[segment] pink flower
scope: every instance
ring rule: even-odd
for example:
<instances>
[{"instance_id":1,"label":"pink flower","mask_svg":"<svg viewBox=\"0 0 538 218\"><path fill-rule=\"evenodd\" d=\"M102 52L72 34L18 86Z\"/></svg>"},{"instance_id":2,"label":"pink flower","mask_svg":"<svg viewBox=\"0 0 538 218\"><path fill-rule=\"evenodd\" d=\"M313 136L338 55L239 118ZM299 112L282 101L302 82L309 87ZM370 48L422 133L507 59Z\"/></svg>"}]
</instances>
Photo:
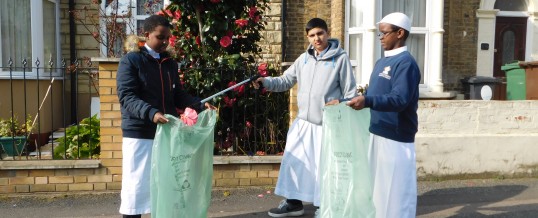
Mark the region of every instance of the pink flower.
<instances>
[{"instance_id":1,"label":"pink flower","mask_svg":"<svg viewBox=\"0 0 538 218\"><path fill-rule=\"evenodd\" d=\"M251 6L249 10L248 14L249 12L249 17L252 18L254 18L255 14L256 16L257 8L255 6L252 6L252 8Z\"/></svg>"},{"instance_id":2,"label":"pink flower","mask_svg":"<svg viewBox=\"0 0 538 218\"><path fill-rule=\"evenodd\" d=\"M248 20L242 19L238 19L235 21L235 25L236 24L242 28L246 26L248 24Z\"/></svg>"},{"instance_id":3,"label":"pink flower","mask_svg":"<svg viewBox=\"0 0 538 218\"><path fill-rule=\"evenodd\" d=\"M260 76L264 77L268 76L268 73L267 69L268 65L267 63L263 63L259 65L258 68L258 72L260 75Z\"/></svg>"},{"instance_id":4,"label":"pink flower","mask_svg":"<svg viewBox=\"0 0 538 218\"><path fill-rule=\"evenodd\" d=\"M226 95L223 99L226 106L228 107L232 107L236 101L236 98L230 98L227 96Z\"/></svg>"},{"instance_id":5,"label":"pink flower","mask_svg":"<svg viewBox=\"0 0 538 218\"><path fill-rule=\"evenodd\" d=\"M184 112L181 116L181 120L188 126L192 126L192 125L196 124L198 116L196 111L192 109L187 107Z\"/></svg>"},{"instance_id":6,"label":"pink flower","mask_svg":"<svg viewBox=\"0 0 538 218\"><path fill-rule=\"evenodd\" d=\"M242 95L244 93L245 85L241 85L241 86L234 88L234 92L235 91L240 95Z\"/></svg>"},{"instance_id":7,"label":"pink flower","mask_svg":"<svg viewBox=\"0 0 538 218\"><path fill-rule=\"evenodd\" d=\"M233 90L236 92L238 92L238 94L240 94L244 93L244 89L245 89L244 85L240 85L242 86L235 87ZM228 87L231 87L237 84L235 81L231 81L228 83Z\"/></svg>"},{"instance_id":8,"label":"pink flower","mask_svg":"<svg viewBox=\"0 0 538 218\"><path fill-rule=\"evenodd\" d=\"M223 36L220 40L220 45L225 48L229 46L231 43L231 38L228 36Z\"/></svg>"},{"instance_id":9,"label":"pink flower","mask_svg":"<svg viewBox=\"0 0 538 218\"><path fill-rule=\"evenodd\" d=\"M173 35L169 38L169 45L172 47L174 47L177 39L177 36Z\"/></svg>"},{"instance_id":10,"label":"pink flower","mask_svg":"<svg viewBox=\"0 0 538 218\"><path fill-rule=\"evenodd\" d=\"M181 17L181 12L178 10L176 10L172 15L174 16L171 16L175 19L179 20Z\"/></svg>"},{"instance_id":11,"label":"pink flower","mask_svg":"<svg viewBox=\"0 0 538 218\"><path fill-rule=\"evenodd\" d=\"M214 3L218 3L222 0L210 0L210 2Z\"/></svg>"},{"instance_id":12,"label":"pink flower","mask_svg":"<svg viewBox=\"0 0 538 218\"><path fill-rule=\"evenodd\" d=\"M245 125L247 128L251 128L252 127L252 123L250 121L246 121Z\"/></svg>"}]
</instances>

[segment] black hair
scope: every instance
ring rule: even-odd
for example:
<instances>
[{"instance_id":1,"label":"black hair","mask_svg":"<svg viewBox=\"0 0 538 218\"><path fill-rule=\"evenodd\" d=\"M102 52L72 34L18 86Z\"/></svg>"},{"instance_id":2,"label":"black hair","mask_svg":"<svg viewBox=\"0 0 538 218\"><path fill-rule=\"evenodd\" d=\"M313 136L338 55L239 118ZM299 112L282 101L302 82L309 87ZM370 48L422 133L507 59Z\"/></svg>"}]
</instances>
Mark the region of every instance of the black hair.
<instances>
[{"instance_id":1,"label":"black hair","mask_svg":"<svg viewBox=\"0 0 538 218\"><path fill-rule=\"evenodd\" d=\"M143 28L144 32L152 32L158 26L164 26L169 28L173 27L172 26L168 20L168 19L163 16L159 15L151 15L151 16L145 19L144 22Z\"/></svg>"},{"instance_id":2,"label":"black hair","mask_svg":"<svg viewBox=\"0 0 538 218\"><path fill-rule=\"evenodd\" d=\"M312 18L306 25L306 33L308 34L309 31L315 28L319 28L324 29L327 33L328 31L327 23L322 19L318 18Z\"/></svg>"},{"instance_id":3,"label":"black hair","mask_svg":"<svg viewBox=\"0 0 538 218\"><path fill-rule=\"evenodd\" d=\"M404 35L403 39L406 40L408 37L410 33L409 31L399 26L393 24L389 24L391 25L391 29L394 31L396 31L400 29L404 30Z\"/></svg>"}]
</instances>

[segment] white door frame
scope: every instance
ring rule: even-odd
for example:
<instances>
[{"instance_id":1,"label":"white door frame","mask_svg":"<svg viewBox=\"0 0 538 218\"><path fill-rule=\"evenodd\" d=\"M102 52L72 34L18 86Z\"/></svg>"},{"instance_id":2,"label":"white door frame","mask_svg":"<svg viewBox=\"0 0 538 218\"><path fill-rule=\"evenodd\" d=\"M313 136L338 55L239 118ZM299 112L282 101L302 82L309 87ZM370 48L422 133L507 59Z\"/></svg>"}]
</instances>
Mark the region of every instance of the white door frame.
<instances>
[{"instance_id":1,"label":"white door frame","mask_svg":"<svg viewBox=\"0 0 538 218\"><path fill-rule=\"evenodd\" d=\"M538 39L538 0L528 0L528 11L518 12L512 12L500 11L494 8L496 0L481 0L480 7L476 13L478 20L478 25L477 52L476 75L492 77L493 75L494 53L496 16L517 17L528 17L527 26L525 61L538 60L538 43L534 43L534 39ZM489 49L483 51L481 48L481 43L485 43L489 44Z\"/></svg>"}]
</instances>

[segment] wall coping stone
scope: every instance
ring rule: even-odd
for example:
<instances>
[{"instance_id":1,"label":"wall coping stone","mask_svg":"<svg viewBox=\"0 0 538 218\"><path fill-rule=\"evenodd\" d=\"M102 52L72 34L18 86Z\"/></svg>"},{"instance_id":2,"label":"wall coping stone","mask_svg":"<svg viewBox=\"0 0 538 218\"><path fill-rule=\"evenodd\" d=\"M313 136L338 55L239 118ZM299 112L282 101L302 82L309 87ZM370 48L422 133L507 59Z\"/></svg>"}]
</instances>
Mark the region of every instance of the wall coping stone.
<instances>
[{"instance_id":1,"label":"wall coping stone","mask_svg":"<svg viewBox=\"0 0 538 218\"><path fill-rule=\"evenodd\" d=\"M118 62L122 59L120 58L115 58L99 57L92 57L91 60L93 62Z\"/></svg>"},{"instance_id":2,"label":"wall coping stone","mask_svg":"<svg viewBox=\"0 0 538 218\"><path fill-rule=\"evenodd\" d=\"M214 156L214 160L213 164L215 165L234 164L266 164L281 163L282 159L282 156L278 155L280 156Z\"/></svg>"},{"instance_id":3,"label":"wall coping stone","mask_svg":"<svg viewBox=\"0 0 538 218\"><path fill-rule=\"evenodd\" d=\"M0 161L0 170L19 170L24 169L28 170L35 169L84 169L99 168L101 160L32 160L26 160L24 161ZM282 159L282 156L214 156L214 165L237 164L266 164L281 163Z\"/></svg>"},{"instance_id":4,"label":"wall coping stone","mask_svg":"<svg viewBox=\"0 0 538 218\"><path fill-rule=\"evenodd\" d=\"M25 170L34 169L83 169L98 168L102 160L26 160L22 161L0 161L0 170L14 170L27 169Z\"/></svg>"}]
</instances>

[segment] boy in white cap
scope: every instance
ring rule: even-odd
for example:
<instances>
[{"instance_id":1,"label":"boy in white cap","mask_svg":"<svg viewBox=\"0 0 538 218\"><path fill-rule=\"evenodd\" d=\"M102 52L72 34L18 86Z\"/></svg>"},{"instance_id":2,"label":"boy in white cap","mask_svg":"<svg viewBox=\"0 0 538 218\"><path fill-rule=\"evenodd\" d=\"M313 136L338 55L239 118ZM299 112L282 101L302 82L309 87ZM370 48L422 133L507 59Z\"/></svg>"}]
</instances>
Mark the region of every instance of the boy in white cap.
<instances>
[{"instance_id":1,"label":"boy in white cap","mask_svg":"<svg viewBox=\"0 0 538 218\"><path fill-rule=\"evenodd\" d=\"M416 61L407 50L405 43L409 35L411 27L410 19L404 13L391 13L383 18L378 24L380 33L378 35L384 50L384 56L376 62L370 79L369 86L364 96L359 96L352 99L347 105L357 110L367 107L371 109L371 120L369 129L371 133L368 157L374 186L373 199L376 210L376 217L383 218L408 218L415 217L417 199L415 151L414 141L418 126L417 112L421 75Z\"/></svg>"}]
</instances>

